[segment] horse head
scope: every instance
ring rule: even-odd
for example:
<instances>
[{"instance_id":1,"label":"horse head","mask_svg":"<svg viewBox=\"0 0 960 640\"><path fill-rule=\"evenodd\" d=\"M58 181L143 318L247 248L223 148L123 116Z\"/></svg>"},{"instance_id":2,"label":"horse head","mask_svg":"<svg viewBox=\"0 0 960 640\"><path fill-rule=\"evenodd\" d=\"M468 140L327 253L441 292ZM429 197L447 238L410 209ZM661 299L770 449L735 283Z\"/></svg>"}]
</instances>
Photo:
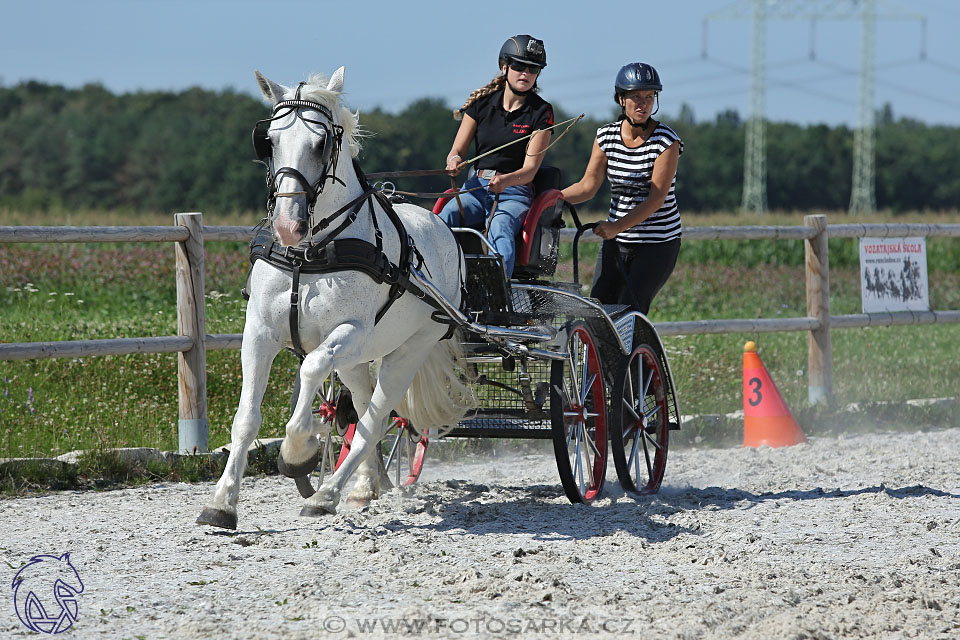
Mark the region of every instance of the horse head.
<instances>
[{"instance_id":1,"label":"horse head","mask_svg":"<svg viewBox=\"0 0 960 640\"><path fill-rule=\"evenodd\" d=\"M318 201L330 199L338 184L347 187L344 176L337 174L342 153L349 153L349 159L356 156L360 148L358 141L359 129L357 116L341 104L340 98L343 88L344 68L340 67L329 80L318 74L292 88L275 83L256 71L255 75L262 94L273 106L271 117L257 122L253 132L253 140L258 159L268 168L268 210L277 239L285 246L296 246L309 235L312 215ZM340 189L341 193L332 197L334 202L345 199L347 189ZM353 176L353 171L340 168L339 172ZM347 150L342 149L344 140L347 144Z\"/></svg>"}]
</instances>

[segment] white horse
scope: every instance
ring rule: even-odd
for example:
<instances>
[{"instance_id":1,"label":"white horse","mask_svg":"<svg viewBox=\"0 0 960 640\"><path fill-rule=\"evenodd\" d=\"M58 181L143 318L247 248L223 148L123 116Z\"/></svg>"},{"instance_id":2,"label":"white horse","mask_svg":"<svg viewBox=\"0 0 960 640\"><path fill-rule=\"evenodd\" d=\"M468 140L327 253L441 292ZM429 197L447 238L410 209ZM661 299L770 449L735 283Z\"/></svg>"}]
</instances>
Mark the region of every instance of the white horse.
<instances>
[{"instance_id":1,"label":"white horse","mask_svg":"<svg viewBox=\"0 0 960 640\"><path fill-rule=\"evenodd\" d=\"M452 340L441 340L448 328L431 317L435 309L409 290L393 301L378 322L376 316L390 300L391 284L378 284L371 276L357 270L299 274L298 301L292 305L293 273L264 260L257 260L252 270L241 354L243 380L239 404L231 430L232 447L223 474L197 523L236 529L239 488L247 462L247 452L257 435L262 418L260 408L272 362L282 348L296 346L296 332L305 354L300 370L301 386L280 451L280 470L293 477L307 476L317 464L322 426L313 419L311 409L319 386L335 371L350 390L360 419L348 458L305 503L299 515L312 517L335 512L347 479L358 470L357 486L349 499L364 502L378 496L381 465L372 454L387 429L389 413L405 400L401 413L422 430L454 424L465 414L469 393L455 375L456 346ZM341 66L329 80L318 74L292 90L255 73L262 95L274 105L273 117L263 123L267 135L255 143L268 166L271 188L273 235L278 245L303 251L332 239L357 239L380 245L389 262L402 267L400 234L381 203L366 191L353 161L360 149L358 117L340 104L344 71ZM394 208L416 250L408 252L419 260L438 292L455 307L459 306L464 266L455 238L443 222L423 208L400 203ZM371 384L370 362L381 361L375 387ZM291 328L290 308L294 308L296 327Z\"/></svg>"}]
</instances>

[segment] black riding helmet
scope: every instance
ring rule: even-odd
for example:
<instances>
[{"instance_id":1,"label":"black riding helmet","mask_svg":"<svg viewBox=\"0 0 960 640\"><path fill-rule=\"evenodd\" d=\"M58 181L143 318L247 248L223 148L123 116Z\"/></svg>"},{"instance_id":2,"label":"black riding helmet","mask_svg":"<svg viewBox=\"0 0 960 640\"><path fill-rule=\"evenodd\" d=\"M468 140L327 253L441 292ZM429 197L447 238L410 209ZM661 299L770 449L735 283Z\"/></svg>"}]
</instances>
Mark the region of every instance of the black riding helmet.
<instances>
[{"instance_id":1,"label":"black riding helmet","mask_svg":"<svg viewBox=\"0 0 960 640\"><path fill-rule=\"evenodd\" d=\"M662 84L658 73L653 66L645 63L634 62L623 66L619 71L616 78L614 99L618 106L623 107L620 101L622 95L630 91L654 91L657 95L657 108L651 113L652 117L659 109L658 93L662 90ZM638 126L631 121L631 125Z\"/></svg>"},{"instance_id":2,"label":"black riding helmet","mask_svg":"<svg viewBox=\"0 0 960 640\"><path fill-rule=\"evenodd\" d=\"M619 105L618 97L625 92L636 90L650 90L658 92L662 91L662 84L658 73L654 67L645 63L634 62L623 66L618 72L615 83L615 99Z\"/></svg>"},{"instance_id":3,"label":"black riding helmet","mask_svg":"<svg viewBox=\"0 0 960 640\"><path fill-rule=\"evenodd\" d=\"M535 64L542 68L547 67L545 50L543 41L528 35L516 35L506 40L500 49L498 60L498 67L502 67L510 59L529 64Z\"/></svg>"}]
</instances>

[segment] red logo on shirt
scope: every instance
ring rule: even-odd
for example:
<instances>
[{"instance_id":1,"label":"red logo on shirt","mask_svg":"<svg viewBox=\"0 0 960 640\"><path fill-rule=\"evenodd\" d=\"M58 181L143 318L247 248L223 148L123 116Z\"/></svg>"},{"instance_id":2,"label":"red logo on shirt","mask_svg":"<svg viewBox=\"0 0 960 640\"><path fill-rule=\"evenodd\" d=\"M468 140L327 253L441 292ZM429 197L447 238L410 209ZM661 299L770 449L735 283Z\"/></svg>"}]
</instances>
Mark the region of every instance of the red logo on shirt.
<instances>
[{"instance_id":1,"label":"red logo on shirt","mask_svg":"<svg viewBox=\"0 0 960 640\"><path fill-rule=\"evenodd\" d=\"M530 126L529 124L513 124L513 134L525 134L529 132Z\"/></svg>"}]
</instances>

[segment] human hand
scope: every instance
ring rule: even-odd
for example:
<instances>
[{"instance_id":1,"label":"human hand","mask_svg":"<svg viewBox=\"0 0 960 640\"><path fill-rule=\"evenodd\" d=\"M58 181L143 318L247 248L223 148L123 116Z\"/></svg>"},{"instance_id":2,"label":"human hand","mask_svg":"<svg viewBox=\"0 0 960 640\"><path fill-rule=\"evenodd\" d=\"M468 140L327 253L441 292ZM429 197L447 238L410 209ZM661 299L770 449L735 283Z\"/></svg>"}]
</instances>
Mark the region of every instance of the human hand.
<instances>
[{"instance_id":1,"label":"human hand","mask_svg":"<svg viewBox=\"0 0 960 640\"><path fill-rule=\"evenodd\" d=\"M498 174L491 178L487 186L488 190L495 194L499 194L503 192L509 185L505 184L505 178L502 174Z\"/></svg>"},{"instance_id":2,"label":"human hand","mask_svg":"<svg viewBox=\"0 0 960 640\"><path fill-rule=\"evenodd\" d=\"M605 240L615 238L619 231L616 228L614 223L608 221L604 221L597 224L593 229L594 234Z\"/></svg>"},{"instance_id":3,"label":"human hand","mask_svg":"<svg viewBox=\"0 0 960 640\"><path fill-rule=\"evenodd\" d=\"M456 176L460 171L462 164L462 158L458 155L454 155L452 156L448 156L445 170L452 176Z\"/></svg>"}]
</instances>

